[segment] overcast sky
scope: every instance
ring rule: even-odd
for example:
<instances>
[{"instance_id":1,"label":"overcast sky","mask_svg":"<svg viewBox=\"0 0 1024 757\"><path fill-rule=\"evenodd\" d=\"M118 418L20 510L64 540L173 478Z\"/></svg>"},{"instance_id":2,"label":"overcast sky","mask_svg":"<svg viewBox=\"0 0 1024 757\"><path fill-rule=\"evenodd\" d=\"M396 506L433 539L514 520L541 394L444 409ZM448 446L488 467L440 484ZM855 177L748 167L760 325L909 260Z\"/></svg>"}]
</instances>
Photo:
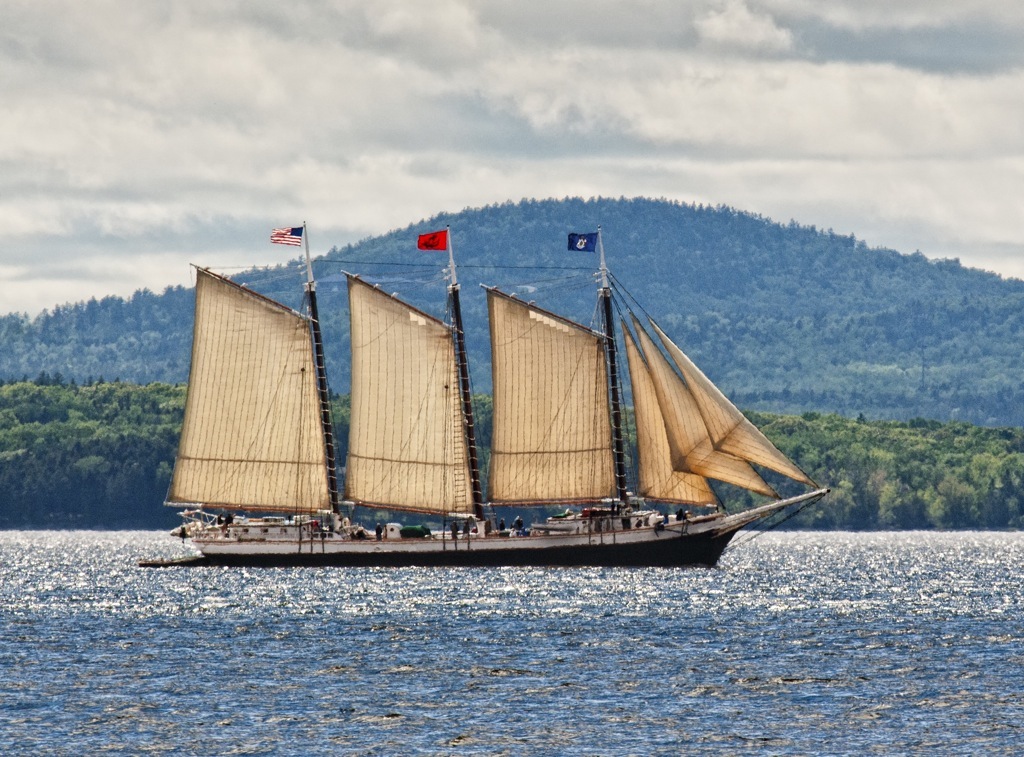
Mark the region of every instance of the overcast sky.
<instances>
[{"instance_id":1,"label":"overcast sky","mask_svg":"<svg viewBox=\"0 0 1024 757\"><path fill-rule=\"evenodd\" d=\"M37 313L56 304L191 282L189 262L227 270L287 260L297 249L269 245L270 228L308 221L314 254L447 211L530 197L645 196L717 204L857 236L867 242L1024 278L1024 2L1001 0L564 0L172 0L1 0L0 5L0 311Z\"/></svg>"}]
</instances>

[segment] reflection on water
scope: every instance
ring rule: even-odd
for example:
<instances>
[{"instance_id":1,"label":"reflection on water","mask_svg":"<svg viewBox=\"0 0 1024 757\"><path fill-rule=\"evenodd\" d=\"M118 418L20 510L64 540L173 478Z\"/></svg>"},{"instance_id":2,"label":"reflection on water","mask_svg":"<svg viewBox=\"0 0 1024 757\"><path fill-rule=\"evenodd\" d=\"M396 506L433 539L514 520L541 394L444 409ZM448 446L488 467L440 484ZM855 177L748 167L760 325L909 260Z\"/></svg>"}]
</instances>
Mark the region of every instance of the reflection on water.
<instances>
[{"instance_id":1,"label":"reflection on water","mask_svg":"<svg viewBox=\"0 0 1024 757\"><path fill-rule=\"evenodd\" d=\"M161 533L0 532L0 753L29 753L463 754L572 755L719 753L750 749L774 754L936 752L945 754L1012 753L1024 742L1024 593L1020 582L1024 536L1015 533L765 534L727 553L718 569L139 569L138 559L181 554L185 547Z\"/></svg>"}]
</instances>

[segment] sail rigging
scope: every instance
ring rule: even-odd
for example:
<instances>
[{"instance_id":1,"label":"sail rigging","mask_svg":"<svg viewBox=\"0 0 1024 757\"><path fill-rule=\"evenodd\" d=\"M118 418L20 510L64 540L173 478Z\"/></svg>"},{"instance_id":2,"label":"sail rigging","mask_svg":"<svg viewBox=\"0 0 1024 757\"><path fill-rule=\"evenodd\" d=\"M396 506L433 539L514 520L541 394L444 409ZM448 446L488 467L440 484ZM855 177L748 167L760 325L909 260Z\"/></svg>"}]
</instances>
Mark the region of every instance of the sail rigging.
<instances>
[{"instance_id":1,"label":"sail rigging","mask_svg":"<svg viewBox=\"0 0 1024 757\"><path fill-rule=\"evenodd\" d=\"M612 496L615 490L604 335L489 287L487 291L492 355L493 424L489 484L490 502L543 504L552 502L597 501Z\"/></svg>"},{"instance_id":2,"label":"sail rigging","mask_svg":"<svg viewBox=\"0 0 1024 757\"><path fill-rule=\"evenodd\" d=\"M379 290L355 276L348 275L352 359L351 416L345 491L346 500L393 509L440 513L472 513L473 498L452 332L446 324Z\"/></svg>"},{"instance_id":3,"label":"sail rigging","mask_svg":"<svg viewBox=\"0 0 1024 757\"><path fill-rule=\"evenodd\" d=\"M170 504L200 504L269 512L312 512L331 508L316 370L312 354L308 318L206 270L198 268L193 349L182 434L168 498Z\"/></svg>"}]
</instances>

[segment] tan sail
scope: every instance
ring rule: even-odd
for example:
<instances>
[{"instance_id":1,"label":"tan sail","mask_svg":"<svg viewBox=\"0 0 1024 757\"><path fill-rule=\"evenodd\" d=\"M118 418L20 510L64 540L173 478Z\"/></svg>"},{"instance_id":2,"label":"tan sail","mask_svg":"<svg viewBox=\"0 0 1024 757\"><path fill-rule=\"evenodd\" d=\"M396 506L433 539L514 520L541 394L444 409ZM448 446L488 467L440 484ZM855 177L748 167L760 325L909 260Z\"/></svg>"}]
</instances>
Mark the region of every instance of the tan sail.
<instances>
[{"instance_id":1,"label":"tan sail","mask_svg":"<svg viewBox=\"0 0 1024 757\"><path fill-rule=\"evenodd\" d=\"M637 432L637 449L639 460L639 480L638 495L666 502L709 505L717 503L717 498L704 477L690 472L673 469L671 451L664 419L659 405L654 383L644 359L624 323L623 331L632 390Z\"/></svg>"},{"instance_id":2,"label":"tan sail","mask_svg":"<svg viewBox=\"0 0 1024 757\"><path fill-rule=\"evenodd\" d=\"M768 440L760 430L744 416L663 331L651 319L651 324L684 378L695 400L716 449L752 463L763 466L810 486L817 485Z\"/></svg>"},{"instance_id":3,"label":"tan sail","mask_svg":"<svg viewBox=\"0 0 1024 757\"><path fill-rule=\"evenodd\" d=\"M492 289L488 289L492 361L494 415L488 496L492 502L545 502L596 501L613 495L614 482L604 338L593 331Z\"/></svg>"},{"instance_id":4,"label":"tan sail","mask_svg":"<svg viewBox=\"0 0 1024 757\"><path fill-rule=\"evenodd\" d=\"M330 508L323 432L308 320L296 312L205 270L197 268L196 303L192 359L183 426L168 503L204 504L253 511L307 513Z\"/></svg>"},{"instance_id":5,"label":"tan sail","mask_svg":"<svg viewBox=\"0 0 1024 757\"><path fill-rule=\"evenodd\" d=\"M778 496L775 492L746 461L715 449L695 399L690 391L651 339L634 319L634 326L640 340L640 349L646 359L664 420L671 453L673 470L688 472L732 484L769 496Z\"/></svg>"},{"instance_id":6,"label":"tan sail","mask_svg":"<svg viewBox=\"0 0 1024 757\"><path fill-rule=\"evenodd\" d=\"M472 512L472 496L451 329L443 323L386 294L355 277L349 276L349 297L352 355L351 419L345 495L349 500L396 509L443 513Z\"/></svg>"}]
</instances>

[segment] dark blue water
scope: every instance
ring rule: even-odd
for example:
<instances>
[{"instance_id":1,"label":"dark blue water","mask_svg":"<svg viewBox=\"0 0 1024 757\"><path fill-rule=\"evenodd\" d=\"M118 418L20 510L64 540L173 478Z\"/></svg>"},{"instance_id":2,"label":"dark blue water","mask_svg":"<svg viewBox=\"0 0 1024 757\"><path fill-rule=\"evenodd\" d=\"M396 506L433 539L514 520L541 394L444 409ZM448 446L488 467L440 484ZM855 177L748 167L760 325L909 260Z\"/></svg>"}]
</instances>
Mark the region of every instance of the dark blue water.
<instances>
[{"instance_id":1,"label":"dark blue water","mask_svg":"<svg viewBox=\"0 0 1024 757\"><path fill-rule=\"evenodd\" d=\"M1024 535L1015 533L767 534L727 553L718 569L581 570L573 569L139 569L137 559L180 555L183 546L161 533L0 533L0 754L121 754L638 755L763 753L768 754L1011 754L1024 752Z\"/></svg>"}]
</instances>

